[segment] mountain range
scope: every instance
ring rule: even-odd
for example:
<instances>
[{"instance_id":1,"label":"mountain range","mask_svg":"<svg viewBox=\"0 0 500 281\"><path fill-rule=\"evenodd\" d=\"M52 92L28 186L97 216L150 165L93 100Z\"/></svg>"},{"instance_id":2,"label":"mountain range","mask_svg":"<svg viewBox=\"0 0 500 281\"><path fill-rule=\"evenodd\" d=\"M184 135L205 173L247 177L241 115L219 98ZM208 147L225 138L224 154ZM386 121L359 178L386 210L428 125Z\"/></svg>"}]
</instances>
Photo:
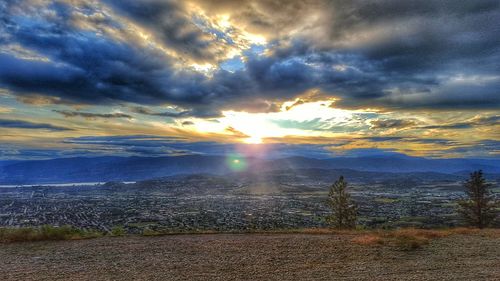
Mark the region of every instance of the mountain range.
<instances>
[{"instance_id":1,"label":"mountain range","mask_svg":"<svg viewBox=\"0 0 500 281\"><path fill-rule=\"evenodd\" d=\"M233 172L226 156L187 155L183 156L155 157L120 157L110 156L87 158L83 157L40 160L0 161L0 184L30 184L53 183L83 182L134 181L181 174L197 174L204 173L221 175ZM266 159L252 158L240 159L246 163L245 171L257 173L275 170L312 169L349 169L361 171L402 173L413 172L432 172L465 175L469 172L480 169L487 173L500 173L500 160L490 159L432 159L399 155L389 156L351 157L340 157L324 159L319 159L303 157L292 157L277 159Z\"/></svg>"}]
</instances>

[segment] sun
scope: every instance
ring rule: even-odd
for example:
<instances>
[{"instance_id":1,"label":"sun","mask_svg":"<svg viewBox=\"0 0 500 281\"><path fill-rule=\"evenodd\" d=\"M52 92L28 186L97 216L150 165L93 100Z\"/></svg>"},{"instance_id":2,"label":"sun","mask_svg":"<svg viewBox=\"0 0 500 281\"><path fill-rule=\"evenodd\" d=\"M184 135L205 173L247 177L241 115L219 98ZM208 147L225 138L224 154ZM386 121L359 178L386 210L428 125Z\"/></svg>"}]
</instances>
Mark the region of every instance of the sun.
<instances>
[{"instance_id":1,"label":"sun","mask_svg":"<svg viewBox=\"0 0 500 281\"><path fill-rule=\"evenodd\" d=\"M257 136L250 136L250 137L243 140L245 142L243 143L252 144L261 144L262 142L262 138Z\"/></svg>"}]
</instances>

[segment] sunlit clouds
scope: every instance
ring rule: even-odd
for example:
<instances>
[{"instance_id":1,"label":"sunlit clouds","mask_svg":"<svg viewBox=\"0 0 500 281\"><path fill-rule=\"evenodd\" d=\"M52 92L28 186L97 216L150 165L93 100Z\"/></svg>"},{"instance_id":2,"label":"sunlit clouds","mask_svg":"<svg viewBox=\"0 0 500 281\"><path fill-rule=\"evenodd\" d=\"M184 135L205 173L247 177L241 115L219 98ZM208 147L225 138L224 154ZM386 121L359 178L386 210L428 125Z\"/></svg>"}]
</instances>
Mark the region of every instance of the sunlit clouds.
<instances>
[{"instance_id":1,"label":"sunlit clouds","mask_svg":"<svg viewBox=\"0 0 500 281\"><path fill-rule=\"evenodd\" d=\"M225 154L236 153L245 157L273 154L284 156L301 155L320 157L394 152L423 157L442 157L495 158L499 156L500 109L500 43L497 26L500 22L500 6L498 1L429 1L414 3L393 0L375 1L334 1L312 0L277 1L117 0L24 0L0 2L0 159L42 158L96 155L140 155Z\"/></svg>"}]
</instances>

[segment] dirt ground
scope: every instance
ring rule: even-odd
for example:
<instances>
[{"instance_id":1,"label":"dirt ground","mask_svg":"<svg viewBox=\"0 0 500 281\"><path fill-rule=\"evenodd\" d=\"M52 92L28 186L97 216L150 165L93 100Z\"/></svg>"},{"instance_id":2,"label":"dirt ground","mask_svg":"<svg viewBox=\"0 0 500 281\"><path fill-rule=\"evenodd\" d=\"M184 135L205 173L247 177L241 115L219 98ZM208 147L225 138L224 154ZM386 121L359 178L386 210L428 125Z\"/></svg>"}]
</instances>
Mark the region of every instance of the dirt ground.
<instances>
[{"instance_id":1,"label":"dirt ground","mask_svg":"<svg viewBox=\"0 0 500 281\"><path fill-rule=\"evenodd\" d=\"M0 280L199 280L469 280L500 280L500 239L478 235L456 235L434 240L424 248L412 251L403 251L393 247L358 245L351 242L352 235L274 234L207 234L203 235L177 235L153 237L130 237L102 238L86 240L0 244Z\"/></svg>"}]
</instances>

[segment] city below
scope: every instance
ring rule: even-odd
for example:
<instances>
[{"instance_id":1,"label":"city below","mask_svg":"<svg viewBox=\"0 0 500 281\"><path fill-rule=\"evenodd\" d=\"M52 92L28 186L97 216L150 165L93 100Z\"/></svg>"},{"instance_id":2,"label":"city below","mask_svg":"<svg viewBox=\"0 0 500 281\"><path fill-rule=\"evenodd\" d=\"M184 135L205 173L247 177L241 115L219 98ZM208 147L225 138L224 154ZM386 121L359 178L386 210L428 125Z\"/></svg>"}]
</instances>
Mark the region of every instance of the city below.
<instances>
[{"instance_id":1,"label":"city below","mask_svg":"<svg viewBox=\"0 0 500 281\"><path fill-rule=\"evenodd\" d=\"M223 231L242 231L326 227L325 217L331 212L326 204L329 187L340 175L344 175L349 183L351 194L359 207L359 225L369 228L419 227L441 227L460 226L462 222L457 212L457 201L464 198L465 192L462 184L466 177L462 175L425 172L403 173L384 173L326 169L298 169L294 170L277 170L257 174L246 172L217 175L202 174L173 176L135 182L119 182L49 185L0 186L0 227L22 227L46 225L71 225L82 229L109 232L114 227L122 227L129 233L141 233L146 230L166 232L188 232L204 230ZM498 174L486 174L487 178L497 182L500 178Z\"/></svg>"}]
</instances>

